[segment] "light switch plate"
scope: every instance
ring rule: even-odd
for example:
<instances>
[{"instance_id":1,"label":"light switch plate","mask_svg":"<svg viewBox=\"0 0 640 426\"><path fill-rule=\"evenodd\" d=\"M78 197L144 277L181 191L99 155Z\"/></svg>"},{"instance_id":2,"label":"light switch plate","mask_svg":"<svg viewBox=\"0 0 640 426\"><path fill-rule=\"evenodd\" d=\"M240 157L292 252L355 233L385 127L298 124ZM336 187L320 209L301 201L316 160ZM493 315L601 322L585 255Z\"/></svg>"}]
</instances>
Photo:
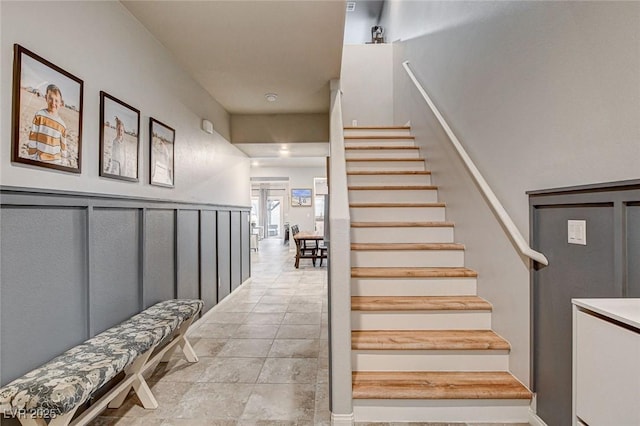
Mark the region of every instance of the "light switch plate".
<instances>
[{"instance_id":1,"label":"light switch plate","mask_svg":"<svg viewBox=\"0 0 640 426\"><path fill-rule=\"evenodd\" d=\"M568 220L568 244L586 245L586 220Z\"/></svg>"}]
</instances>

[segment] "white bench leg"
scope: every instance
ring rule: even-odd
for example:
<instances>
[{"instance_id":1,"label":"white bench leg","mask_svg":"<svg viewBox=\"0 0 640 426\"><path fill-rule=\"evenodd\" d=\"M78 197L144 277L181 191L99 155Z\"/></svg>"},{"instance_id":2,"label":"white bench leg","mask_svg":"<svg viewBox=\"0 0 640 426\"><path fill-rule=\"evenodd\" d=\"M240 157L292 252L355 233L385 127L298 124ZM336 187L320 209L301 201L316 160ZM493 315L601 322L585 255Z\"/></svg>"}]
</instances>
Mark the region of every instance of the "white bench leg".
<instances>
[{"instance_id":1,"label":"white bench leg","mask_svg":"<svg viewBox=\"0 0 640 426\"><path fill-rule=\"evenodd\" d=\"M183 323L178 330L178 336L174 339L178 340L178 344L181 348L185 357L189 363L193 363L198 362L198 358L193 348L186 338L186 333L193 321L195 316L193 316L188 320ZM175 350L175 346L166 352L160 362L170 362L171 357Z\"/></svg>"},{"instance_id":2,"label":"white bench leg","mask_svg":"<svg viewBox=\"0 0 640 426\"><path fill-rule=\"evenodd\" d=\"M124 388L108 405L109 408L119 408L124 402L131 388L133 388L145 409L155 409L159 406L157 402L141 373L154 348L151 349L136 359L136 361L125 370L126 377L135 376L131 385Z\"/></svg>"}]
</instances>

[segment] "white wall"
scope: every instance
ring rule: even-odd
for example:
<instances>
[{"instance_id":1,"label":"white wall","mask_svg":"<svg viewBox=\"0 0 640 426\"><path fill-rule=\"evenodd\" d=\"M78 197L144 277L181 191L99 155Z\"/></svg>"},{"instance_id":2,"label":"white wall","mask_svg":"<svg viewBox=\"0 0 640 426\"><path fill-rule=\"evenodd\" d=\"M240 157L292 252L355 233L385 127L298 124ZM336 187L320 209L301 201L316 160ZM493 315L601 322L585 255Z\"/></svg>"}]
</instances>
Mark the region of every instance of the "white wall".
<instances>
[{"instance_id":1,"label":"white wall","mask_svg":"<svg viewBox=\"0 0 640 426\"><path fill-rule=\"evenodd\" d=\"M343 90L342 105L344 126L351 126L354 119L359 126L374 125L393 125L393 83L392 64L393 46L389 44L365 44L360 45L344 45L341 78L341 86Z\"/></svg>"},{"instance_id":2,"label":"white wall","mask_svg":"<svg viewBox=\"0 0 640 426\"><path fill-rule=\"evenodd\" d=\"M249 205L249 162L245 155L229 144L229 114L174 62L170 55L119 2L2 2L1 6L1 116L0 176L2 185L136 196L184 201L240 205ZM81 175L10 163L11 135L11 92L14 43L18 43L76 76L84 81L82 171ZM141 110L141 142L140 183L131 183L98 177L99 94L102 90ZM149 169L148 124L150 115L174 128L176 132L175 153L175 189L150 186L148 182ZM202 117L214 122L216 133L210 136L199 129Z\"/></svg>"},{"instance_id":3,"label":"white wall","mask_svg":"<svg viewBox=\"0 0 640 426\"><path fill-rule=\"evenodd\" d=\"M494 328L512 342L511 370L527 384L529 376L529 263L518 256L456 155L446 144L447 139L399 65L407 60L524 236L529 234L528 190L640 178L640 134L640 2L411 2L391 1L386 7L382 23L391 39L406 39L394 46L395 120L400 123L410 120L419 143L423 145L442 198L448 204L447 213L456 223L456 240L466 244L468 265L480 272L479 293L494 304Z\"/></svg>"},{"instance_id":4,"label":"white wall","mask_svg":"<svg viewBox=\"0 0 640 426\"><path fill-rule=\"evenodd\" d=\"M313 178L318 177L326 177L326 169L322 167L252 167L250 172L252 177L256 178L261 177L289 177L289 192L285 198L284 222L289 222L290 226L298 223L300 230L310 231L314 230L314 204L310 207L291 207L290 192L291 188L313 188Z\"/></svg>"}]
</instances>

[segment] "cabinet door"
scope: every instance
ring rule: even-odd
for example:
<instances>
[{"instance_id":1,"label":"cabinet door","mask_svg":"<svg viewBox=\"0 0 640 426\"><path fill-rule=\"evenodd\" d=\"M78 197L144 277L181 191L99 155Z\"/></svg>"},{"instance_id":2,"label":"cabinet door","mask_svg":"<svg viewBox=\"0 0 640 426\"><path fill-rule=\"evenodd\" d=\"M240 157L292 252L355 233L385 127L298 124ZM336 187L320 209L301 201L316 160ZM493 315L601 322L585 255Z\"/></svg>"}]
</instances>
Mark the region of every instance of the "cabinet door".
<instances>
[{"instance_id":1,"label":"cabinet door","mask_svg":"<svg viewBox=\"0 0 640 426\"><path fill-rule=\"evenodd\" d=\"M640 393L640 334L601 319L579 310L577 314L576 333L576 413L578 418L588 425L612 425L627 426L640 425L640 405L637 400Z\"/></svg>"}]
</instances>

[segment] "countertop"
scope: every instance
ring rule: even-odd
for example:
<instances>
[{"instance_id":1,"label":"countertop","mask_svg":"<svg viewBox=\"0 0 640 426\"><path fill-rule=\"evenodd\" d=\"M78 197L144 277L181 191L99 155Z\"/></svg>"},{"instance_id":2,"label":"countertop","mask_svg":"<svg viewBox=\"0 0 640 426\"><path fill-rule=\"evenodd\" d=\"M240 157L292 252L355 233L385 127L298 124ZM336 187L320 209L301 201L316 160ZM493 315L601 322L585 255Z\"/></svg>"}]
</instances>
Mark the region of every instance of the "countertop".
<instances>
[{"instance_id":1,"label":"countertop","mask_svg":"<svg viewBox=\"0 0 640 426\"><path fill-rule=\"evenodd\" d=\"M573 304L606 317L623 323L640 330L640 298L585 298L583 299L572 299Z\"/></svg>"}]
</instances>

